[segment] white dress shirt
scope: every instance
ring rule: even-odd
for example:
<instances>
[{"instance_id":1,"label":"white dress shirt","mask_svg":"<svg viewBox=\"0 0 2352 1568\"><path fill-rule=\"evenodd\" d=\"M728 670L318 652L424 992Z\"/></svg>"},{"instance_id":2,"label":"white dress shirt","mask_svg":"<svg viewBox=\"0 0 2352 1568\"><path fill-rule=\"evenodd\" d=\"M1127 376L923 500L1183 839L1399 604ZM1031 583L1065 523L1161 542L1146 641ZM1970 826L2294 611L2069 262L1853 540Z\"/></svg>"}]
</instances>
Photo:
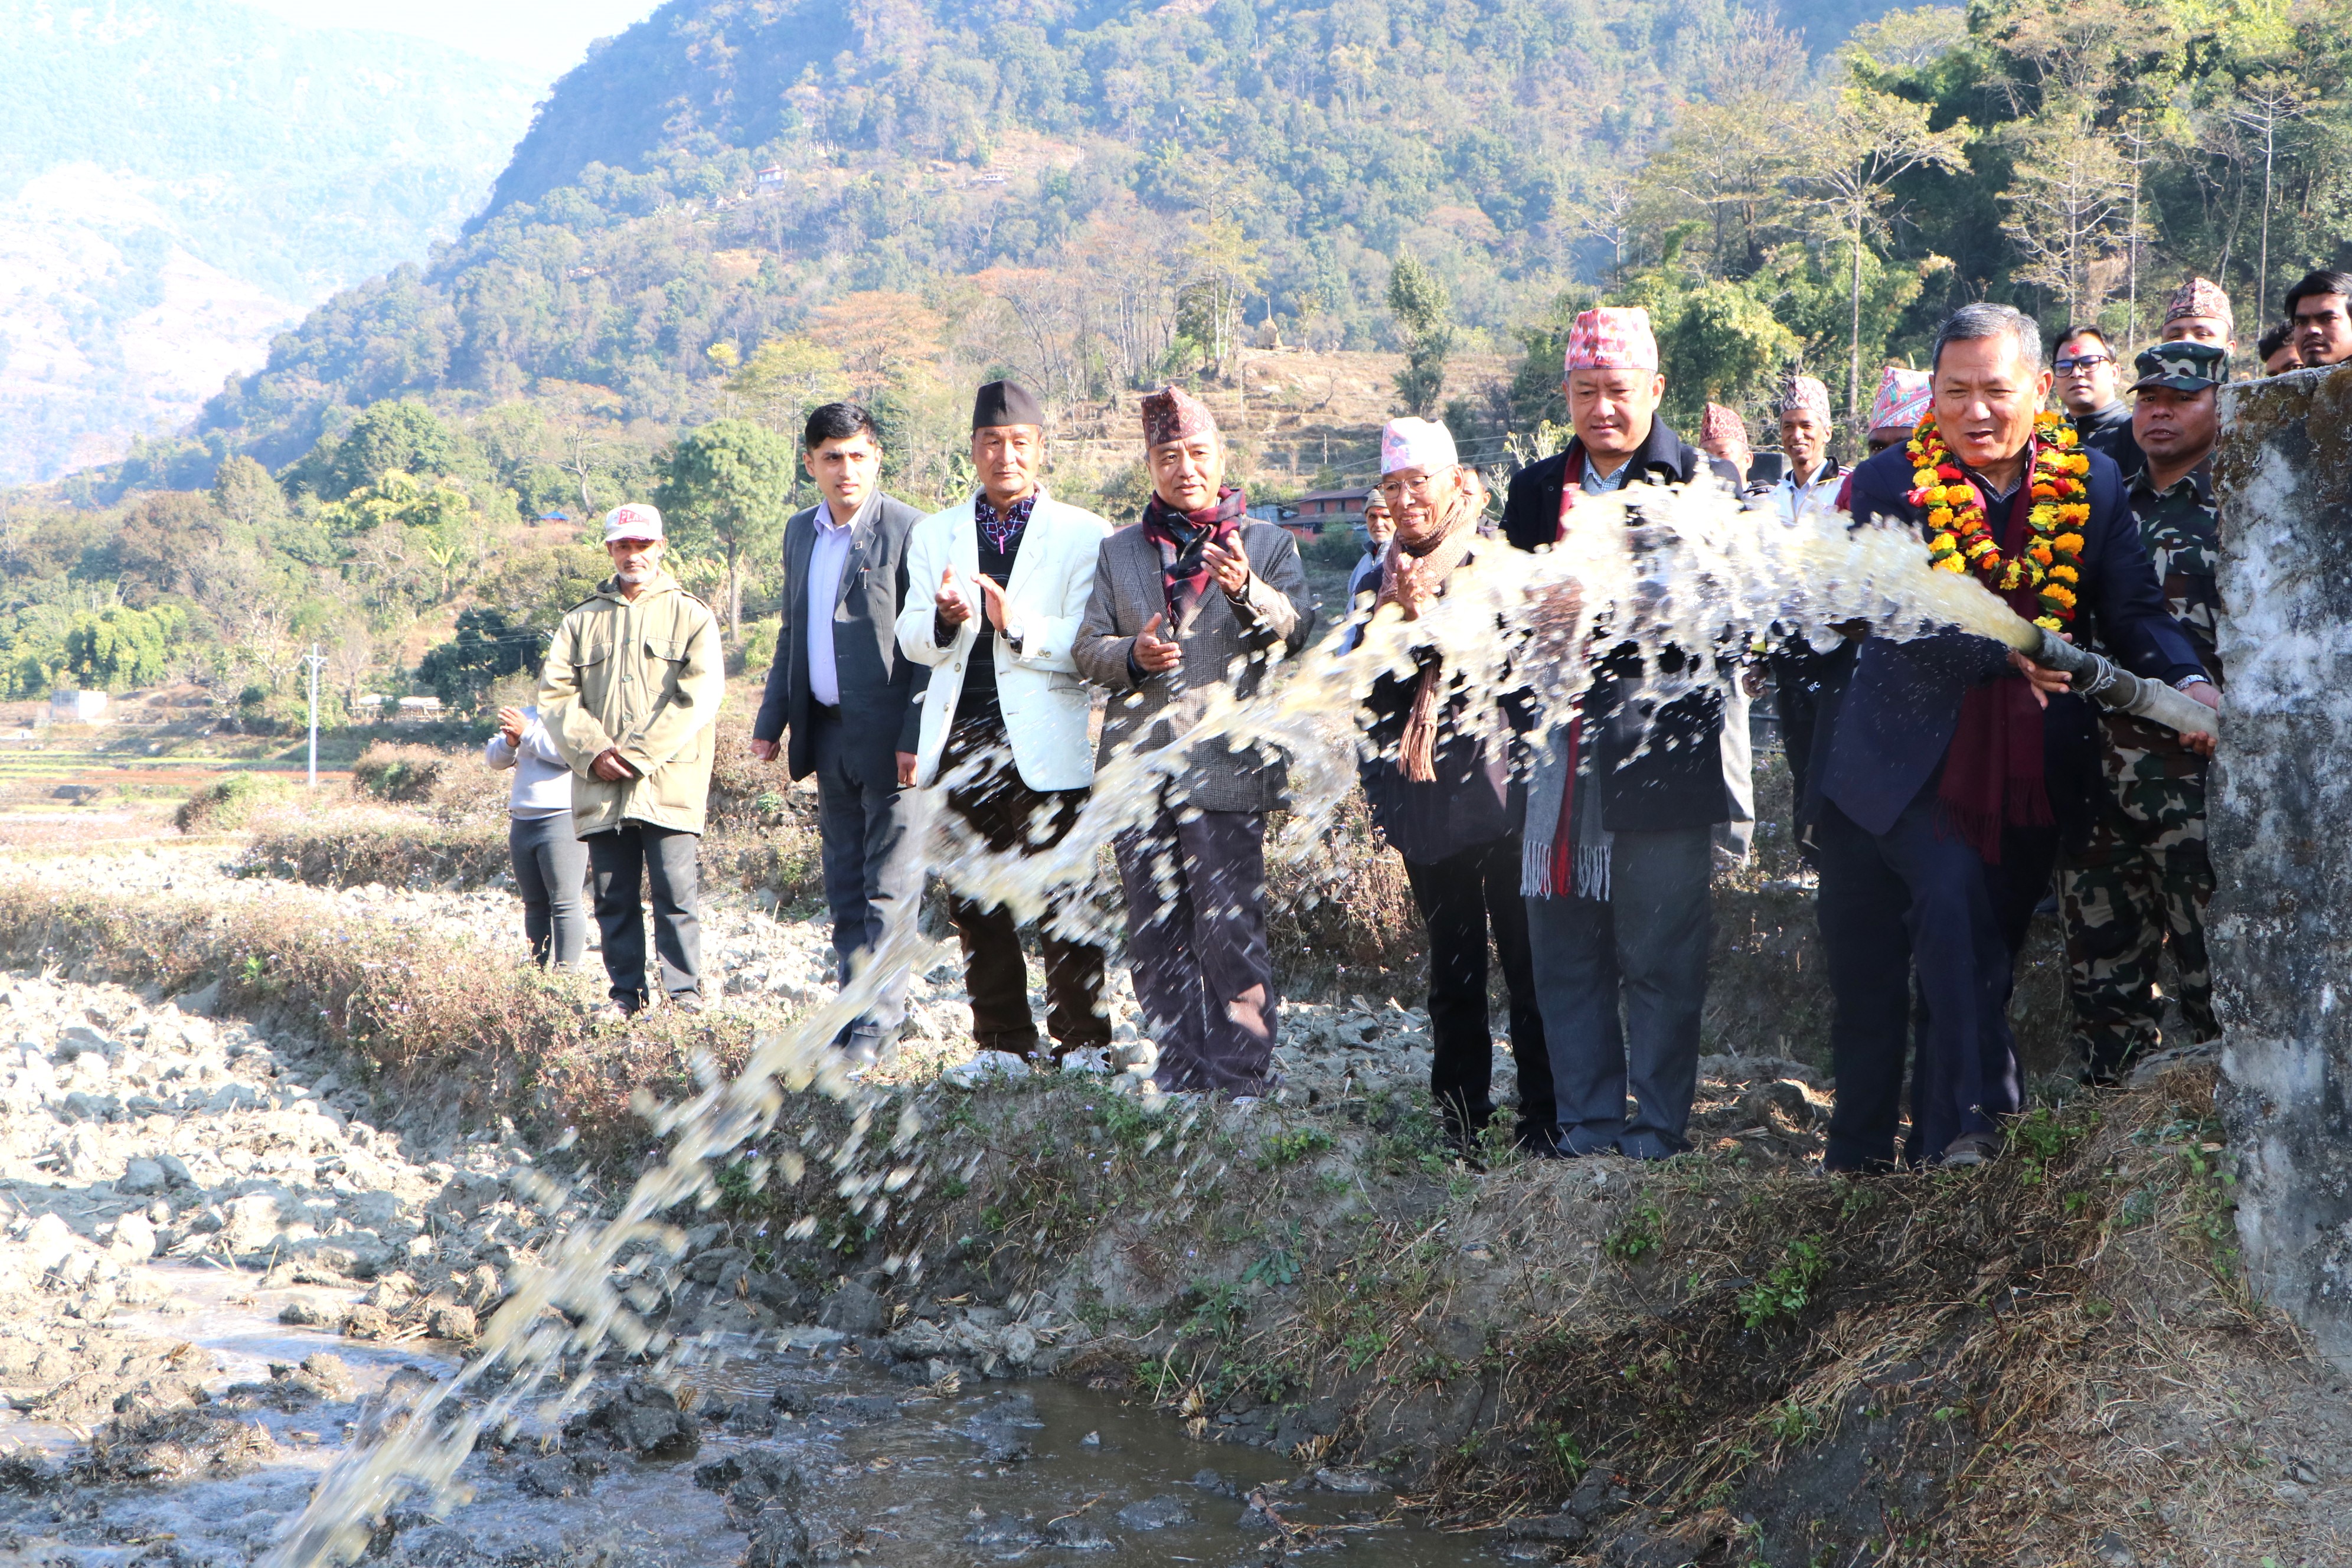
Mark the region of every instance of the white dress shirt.
<instances>
[{"instance_id":1,"label":"white dress shirt","mask_svg":"<svg viewBox=\"0 0 2352 1568\"><path fill-rule=\"evenodd\" d=\"M1825 506L1832 502L1843 474L1832 462L1825 458L1807 479L1800 479L1792 470L1773 486L1769 493L1769 504L1783 523L1793 525L1805 508L1819 500L1819 503Z\"/></svg>"},{"instance_id":2,"label":"white dress shirt","mask_svg":"<svg viewBox=\"0 0 2352 1568\"><path fill-rule=\"evenodd\" d=\"M809 556L805 608L806 647L812 700L825 707L838 707L840 699L834 636L835 611L839 598L842 576L852 537L851 527L833 521L829 501L820 501L814 515L815 534Z\"/></svg>"}]
</instances>

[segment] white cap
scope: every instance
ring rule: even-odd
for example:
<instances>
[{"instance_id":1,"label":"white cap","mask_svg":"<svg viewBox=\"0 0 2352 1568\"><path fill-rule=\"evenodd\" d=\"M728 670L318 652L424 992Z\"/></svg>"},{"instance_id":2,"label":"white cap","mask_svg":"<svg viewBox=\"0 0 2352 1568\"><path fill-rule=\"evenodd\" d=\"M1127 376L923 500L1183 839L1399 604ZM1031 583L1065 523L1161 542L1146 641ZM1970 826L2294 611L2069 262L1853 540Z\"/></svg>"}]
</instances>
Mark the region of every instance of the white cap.
<instances>
[{"instance_id":1,"label":"white cap","mask_svg":"<svg viewBox=\"0 0 2352 1568\"><path fill-rule=\"evenodd\" d=\"M1415 468L1432 473L1458 466L1457 449L1448 428L1441 423L1414 417L1402 417L1387 422L1380 442L1382 475Z\"/></svg>"},{"instance_id":2,"label":"white cap","mask_svg":"<svg viewBox=\"0 0 2352 1568\"><path fill-rule=\"evenodd\" d=\"M644 503L625 503L607 513L604 520L604 541L608 543L617 540L629 540L660 542L665 538L661 515L656 507Z\"/></svg>"}]
</instances>

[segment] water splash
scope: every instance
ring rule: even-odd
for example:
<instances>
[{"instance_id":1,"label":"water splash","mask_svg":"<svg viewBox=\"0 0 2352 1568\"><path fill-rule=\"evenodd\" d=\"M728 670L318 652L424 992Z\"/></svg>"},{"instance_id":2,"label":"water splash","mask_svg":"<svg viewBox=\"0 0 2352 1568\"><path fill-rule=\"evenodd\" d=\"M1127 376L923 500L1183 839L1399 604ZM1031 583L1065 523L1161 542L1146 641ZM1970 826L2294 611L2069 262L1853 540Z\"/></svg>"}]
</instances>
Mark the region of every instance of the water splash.
<instances>
[{"instance_id":1,"label":"water splash","mask_svg":"<svg viewBox=\"0 0 2352 1568\"><path fill-rule=\"evenodd\" d=\"M1448 680L1500 743L1505 694L1532 691L1548 725L1560 721L1589 679L1588 647L1636 643L1654 669L1668 647L1743 656L1771 639L1865 621L1876 636L1908 637L1956 627L2030 650L2041 634L1972 579L1932 569L1916 531L1864 525L1822 508L1787 524L1706 483L1679 490L1646 486L1580 501L1570 538L1535 556L1494 542L1452 578L1444 597L1415 621L1383 610L1351 654L1336 627L1283 679L1247 700L1222 689L1190 732L1162 751L1110 757L1076 826L1054 850L1031 856L988 854L940 806L947 782L917 794L906 848L976 896L1101 940L1109 923L1087 895L1103 849L1150 816L1161 787L1194 744L1274 744L1288 754L1293 813L1269 857L1304 863L1357 781L1359 706L1380 674L1412 672L1420 649L1442 649ZM356 1558L391 1508L418 1493L447 1499L478 1437L533 1413L556 1426L607 1348L675 1360L681 1351L650 1318L684 1238L662 1215L716 1197L716 1173L775 1127L791 1097L815 1092L849 1104L850 1131L818 1161L856 1211L878 1223L899 1193L919 1193L919 1121L905 1109L878 1158L866 1148L880 1100L847 1071L830 1042L872 1005L890 978L925 964L936 946L917 929L912 900L839 994L788 1030L761 1034L732 1080L700 1063L698 1093L676 1104L639 1106L668 1153L640 1178L610 1220L572 1226L537 1266L516 1265L510 1294L483 1328L477 1356L410 1419L335 1465L268 1562L274 1568L303 1568ZM1694 659L1695 675L1654 679L1647 694L1664 701L1710 673ZM552 1210L564 1195L550 1182L532 1198ZM777 1156L795 1181L801 1155Z\"/></svg>"}]
</instances>

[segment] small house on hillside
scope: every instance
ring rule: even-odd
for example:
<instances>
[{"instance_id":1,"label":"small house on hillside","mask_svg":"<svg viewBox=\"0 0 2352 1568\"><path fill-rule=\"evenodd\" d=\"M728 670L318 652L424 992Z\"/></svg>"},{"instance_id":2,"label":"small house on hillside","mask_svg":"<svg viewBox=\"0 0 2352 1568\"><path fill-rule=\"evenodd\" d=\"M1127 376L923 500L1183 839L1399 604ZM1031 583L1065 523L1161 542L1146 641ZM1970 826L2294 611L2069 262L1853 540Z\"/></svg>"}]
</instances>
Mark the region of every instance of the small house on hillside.
<instances>
[{"instance_id":1,"label":"small house on hillside","mask_svg":"<svg viewBox=\"0 0 2352 1568\"><path fill-rule=\"evenodd\" d=\"M772 163L760 169L755 175L757 186L761 188L773 188L784 184L787 180L786 171L779 164Z\"/></svg>"},{"instance_id":2,"label":"small house on hillside","mask_svg":"<svg viewBox=\"0 0 2352 1568\"><path fill-rule=\"evenodd\" d=\"M110 700L105 691L58 689L54 690L50 701L51 722L94 724L107 722Z\"/></svg>"},{"instance_id":3,"label":"small house on hillside","mask_svg":"<svg viewBox=\"0 0 2352 1568\"><path fill-rule=\"evenodd\" d=\"M1314 538L1327 529L1342 530L1361 524L1369 488L1360 488L1309 493L1295 503L1295 519L1286 521L1285 525L1303 541Z\"/></svg>"}]
</instances>

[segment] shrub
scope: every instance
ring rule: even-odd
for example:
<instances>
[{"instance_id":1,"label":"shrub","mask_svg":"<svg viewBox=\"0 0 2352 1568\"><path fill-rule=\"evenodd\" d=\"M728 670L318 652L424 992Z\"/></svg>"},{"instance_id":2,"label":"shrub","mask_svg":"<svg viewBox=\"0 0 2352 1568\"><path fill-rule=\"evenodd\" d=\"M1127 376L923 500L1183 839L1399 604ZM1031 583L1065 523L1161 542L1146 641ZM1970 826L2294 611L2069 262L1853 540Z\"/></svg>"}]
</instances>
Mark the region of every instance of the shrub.
<instances>
[{"instance_id":1,"label":"shrub","mask_svg":"<svg viewBox=\"0 0 2352 1568\"><path fill-rule=\"evenodd\" d=\"M291 787L286 780L271 775L242 773L228 775L205 787L177 808L173 818L175 827L184 834L229 832L242 826L257 807L285 798Z\"/></svg>"}]
</instances>

